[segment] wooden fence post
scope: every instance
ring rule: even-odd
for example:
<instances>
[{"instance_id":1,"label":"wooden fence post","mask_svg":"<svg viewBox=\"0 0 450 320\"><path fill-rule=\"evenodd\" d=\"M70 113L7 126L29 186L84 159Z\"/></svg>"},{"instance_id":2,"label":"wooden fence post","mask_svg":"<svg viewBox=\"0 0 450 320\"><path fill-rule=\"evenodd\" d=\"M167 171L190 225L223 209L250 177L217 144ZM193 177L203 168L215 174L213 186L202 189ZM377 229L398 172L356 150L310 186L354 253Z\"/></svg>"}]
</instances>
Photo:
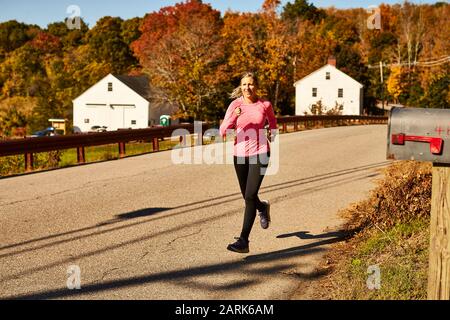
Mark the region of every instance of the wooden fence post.
<instances>
[{"instance_id":1,"label":"wooden fence post","mask_svg":"<svg viewBox=\"0 0 450 320\"><path fill-rule=\"evenodd\" d=\"M126 155L126 149L125 142L119 142L119 158L124 158Z\"/></svg>"},{"instance_id":2,"label":"wooden fence post","mask_svg":"<svg viewBox=\"0 0 450 320\"><path fill-rule=\"evenodd\" d=\"M85 159L85 148L83 147L78 147L77 150L77 160L78 164L84 164L86 162Z\"/></svg>"},{"instance_id":3,"label":"wooden fence post","mask_svg":"<svg viewBox=\"0 0 450 320\"><path fill-rule=\"evenodd\" d=\"M433 164L432 184L431 217L430 234L428 288L428 300L450 300L450 165L441 165Z\"/></svg>"},{"instance_id":4,"label":"wooden fence post","mask_svg":"<svg viewBox=\"0 0 450 320\"><path fill-rule=\"evenodd\" d=\"M34 160L33 153L26 153L25 156L25 172L31 172L33 170Z\"/></svg>"},{"instance_id":5,"label":"wooden fence post","mask_svg":"<svg viewBox=\"0 0 450 320\"><path fill-rule=\"evenodd\" d=\"M153 150L151 151L155 152L159 151L159 142L158 138L153 138Z\"/></svg>"}]
</instances>

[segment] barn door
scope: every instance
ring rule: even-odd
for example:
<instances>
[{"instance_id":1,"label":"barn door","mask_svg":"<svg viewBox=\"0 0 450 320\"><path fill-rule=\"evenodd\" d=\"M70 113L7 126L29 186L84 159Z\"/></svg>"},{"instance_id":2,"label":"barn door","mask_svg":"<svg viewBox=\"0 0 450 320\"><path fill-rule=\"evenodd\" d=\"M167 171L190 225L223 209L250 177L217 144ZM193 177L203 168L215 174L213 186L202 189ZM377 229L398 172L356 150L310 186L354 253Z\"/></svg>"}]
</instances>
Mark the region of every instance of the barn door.
<instances>
[{"instance_id":1,"label":"barn door","mask_svg":"<svg viewBox=\"0 0 450 320\"><path fill-rule=\"evenodd\" d=\"M135 109L135 105L112 105L113 111L113 116L112 121L114 128L112 128L112 130L123 129L127 129L132 127L131 125L131 121L126 121L130 118L128 114L129 114L131 109Z\"/></svg>"}]
</instances>

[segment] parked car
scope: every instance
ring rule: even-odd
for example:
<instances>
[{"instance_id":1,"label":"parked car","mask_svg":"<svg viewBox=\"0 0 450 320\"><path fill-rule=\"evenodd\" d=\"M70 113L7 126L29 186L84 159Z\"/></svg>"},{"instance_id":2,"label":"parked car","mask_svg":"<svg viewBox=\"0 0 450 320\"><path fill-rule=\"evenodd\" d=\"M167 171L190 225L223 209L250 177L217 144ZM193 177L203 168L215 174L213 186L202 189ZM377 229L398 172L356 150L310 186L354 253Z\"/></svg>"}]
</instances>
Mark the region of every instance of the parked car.
<instances>
[{"instance_id":1,"label":"parked car","mask_svg":"<svg viewBox=\"0 0 450 320\"><path fill-rule=\"evenodd\" d=\"M219 127L215 126L216 127L212 127L205 132L203 136L203 139L207 141L215 141L216 138L220 138Z\"/></svg>"},{"instance_id":2,"label":"parked car","mask_svg":"<svg viewBox=\"0 0 450 320\"><path fill-rule=\"evenodd\" d=\"M56 133L55 128L51 127L49 127L43 130L37 131L32 134L31 137L37 137L52 136L56 135Z\"/></svg>"},{"instance_id":3,"label":"parked car","mask_svg":"<svg viewBox=\"0 0 450 320\"><path fill-rule=\"evenodd\" d=\"M89 132L106 132L107 130L107 126L103 126L95 125L93 126L92 126Z\"/></svg>"}]
</instances>

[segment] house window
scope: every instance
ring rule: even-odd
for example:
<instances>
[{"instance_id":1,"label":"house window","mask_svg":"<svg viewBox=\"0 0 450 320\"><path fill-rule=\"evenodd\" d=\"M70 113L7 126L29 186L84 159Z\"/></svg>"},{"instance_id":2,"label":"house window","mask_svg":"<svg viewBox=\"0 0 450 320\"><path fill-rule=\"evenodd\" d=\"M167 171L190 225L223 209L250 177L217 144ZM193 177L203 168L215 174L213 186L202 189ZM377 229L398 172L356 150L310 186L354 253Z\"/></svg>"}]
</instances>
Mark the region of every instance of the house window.
<instances>
[{"instance_id":1,"label":"house window","mask_svg":"<svg viewBox=\"0 0 450 320\"><path fill-rule=\"evenodd\" d=\"M330 80L330 72L326 72L326 80Z\"/></svg>"},{"instance_id":2,"label":"house window","mask_svg":"<svg viewBox=\"0 0 450 320\"><path fill-rule=\"evenodd\" d=\"M90 121L89 119L84 119L84 123L88 124Z\"/></svg>"},{"instance_id":3,"label":"house window","mask_svg":"<svg viewBox=\"0 0 450 320\"><path fill-rule=\"evenodd\" d=\"M136 125L137 120L136 122L136 120L131 120L131 124L134 125Z\"/></svg>"},{"instance_id":4,"label":"house window","mask_svg":"<svg viewBox=\"0 0 450 320\"><path fill-rule=\"evenodd\" d=\"M317 97L317 88L312 88L312 95L313 97Z\"/></svg>"},{"instance_id":5,"label":"house window","mask_svg":"<svg viewBox=\"0 0 450 320\"><path fill-rule=\"evenodd\" d=\"M344 89L340 88L338 90L338 98L343 98L343 90Z\"/></svg>"},{"instance_id":6,"label":"house window","mask_svg":"<svg viewBox=\"0 0 450 320\"><path fill-rule=\"evenodd\" d=\"M113 91L113 86L112 82L108 82L108 91Z\"/></svg>"}]
</instances>

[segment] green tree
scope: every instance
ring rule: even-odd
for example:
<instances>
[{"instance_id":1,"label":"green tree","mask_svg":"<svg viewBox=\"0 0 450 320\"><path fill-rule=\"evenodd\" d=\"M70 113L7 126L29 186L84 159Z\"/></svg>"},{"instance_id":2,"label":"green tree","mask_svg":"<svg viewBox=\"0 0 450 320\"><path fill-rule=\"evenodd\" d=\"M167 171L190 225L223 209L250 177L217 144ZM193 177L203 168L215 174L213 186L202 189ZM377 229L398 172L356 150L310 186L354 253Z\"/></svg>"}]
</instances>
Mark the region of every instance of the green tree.
<instances>
[{"instance_id":1,"label":"green tree","mask_svg":"<svg viewBox=\"0 0 450 320\"><path fill-rule=\"evenodd\" d=\"M123 21L120 17L102 17L96 24L95 27L88 31L86 35L86 42L88 45L90 52L90 59L97 62L101 63L103 62L109 65L112 73L121 74L126 73L136 61L128 45L124 40L122 34L122 29Z\"/></svg>"},{"instance_id":2,"label":"green tree","mask_svg":"<svg viewBox=\"0 0 450 320\"><path fill-rule=\"evenodd\" d=\"M46 31L50 34L59 37L64 49L69 50L74 47L84 44L84 38L89 29L86 23L80 18L80 29L69 29L65 22L58 22L52 23L48 25Z\"/></svg>"},{"instance_id":3,"label":"green tree","mask_svg":"<svg viewBox=\"0 0 450 320\"><path fill-rule=\"evenodd\" d=\"M140 30L141 22L142 24L143 19L138 17L134 17L136 18L129 19L122 22L121 31L121 37L124 43L129 46L141 36L142 34Z\"/></svg>"},{"instance_id":4,"label":"green tree","mask_svg":"<svg viewBox=\"0 0 450 320\"><path fill-rule=\"evenodd\" d=\"M424 99L422 103L422 107L431 108L441 108L450 109L450 77L448 73L444 75L437 78L432 82Z\"/></svg>"},{"instance_id":5,"label":"green tree","mask_svg":"<svg viewBox=\"0 0 450 320\"><path fill-rule=\"evenodd\" d=\"M324 11L317 8L311 3L306 0L295 0L294 3L289 2L284 6L282 14L282 18L286 20L295 21L301 19L305 20L309 20L313 22L318 22L322 19L326 17L326 15Z\"/></svg>"}]
</instances>

